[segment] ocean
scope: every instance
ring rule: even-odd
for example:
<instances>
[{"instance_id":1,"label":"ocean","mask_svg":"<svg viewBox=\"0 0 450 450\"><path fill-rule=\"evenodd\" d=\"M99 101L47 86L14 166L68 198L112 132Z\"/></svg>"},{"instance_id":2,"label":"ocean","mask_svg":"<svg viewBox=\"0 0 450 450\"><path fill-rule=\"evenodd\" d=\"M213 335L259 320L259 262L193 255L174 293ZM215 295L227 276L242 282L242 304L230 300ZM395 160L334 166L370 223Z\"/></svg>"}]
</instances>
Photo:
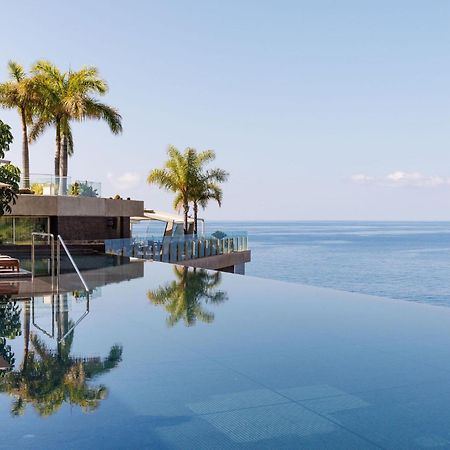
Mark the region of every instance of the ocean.
<instances>
[{"instance_id":1,"label":"ocean","mask_svg":"<svg viewBox=\"0 0 450 450\"><path fill-rule=\"evenodd\" d=\"M247 231L253 260L246 267L246 275L376 295L384 297L450 306L450 222L406 222L303 221L295 222L207 222L208 233L218 229L226 231Z\"/></svg>"},{"instance_id":2,"label":"ocean","mask_svg":"<svg viewBox=\"0 0 450 450\"><path fill-rule=\"evenodd\" d=\"M450 306L450 222L368 222L346 221L270 221L210 222L206 224L208 234L220 229L226 232L247 232L253 261L246 265L246 275L376 295L384 297ZM136 231L145 234L162 235L163 225L153 221L150 225L138 224Z\"/></svg>"}]
</instances>

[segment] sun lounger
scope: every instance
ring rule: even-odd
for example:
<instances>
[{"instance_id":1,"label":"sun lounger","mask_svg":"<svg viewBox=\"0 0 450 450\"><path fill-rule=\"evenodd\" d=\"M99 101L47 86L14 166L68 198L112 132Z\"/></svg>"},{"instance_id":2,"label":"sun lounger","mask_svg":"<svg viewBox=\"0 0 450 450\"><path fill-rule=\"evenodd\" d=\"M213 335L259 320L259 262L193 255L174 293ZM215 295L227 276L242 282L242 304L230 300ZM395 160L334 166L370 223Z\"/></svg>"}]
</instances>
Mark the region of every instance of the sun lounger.
<instances>
[{"instance_id":1,"label":"sun lounger","mask_svg":"<svg viewBox=\"0 0 450 450\"><path fill-rule=\"evenodd\" d=\"M0 269L10 269L13 271L17 270L18 273L20 270L20 263L18 259L16 259L9 257L1 257L0 260Z\"/></svg>"}]
</instances>

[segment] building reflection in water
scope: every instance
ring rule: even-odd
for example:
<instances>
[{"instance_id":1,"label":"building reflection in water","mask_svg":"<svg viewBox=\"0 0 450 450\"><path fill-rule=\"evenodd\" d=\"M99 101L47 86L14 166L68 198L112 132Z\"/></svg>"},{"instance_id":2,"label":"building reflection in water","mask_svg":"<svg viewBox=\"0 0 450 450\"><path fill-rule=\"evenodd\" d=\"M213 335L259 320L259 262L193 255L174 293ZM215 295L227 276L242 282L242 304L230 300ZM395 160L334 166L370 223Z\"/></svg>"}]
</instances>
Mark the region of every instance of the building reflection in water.
<instances>
[{"instance_id":1,"label":"building reflection in water","mask_svg":"<svg viewBox=\"0 0 450 450\"><path fill-rule=\"evenodd\" d=\"M10 411L14 415L24 415L27 405L31 405L41 416L48 416L56 412L65 403L78 406L85 412L94 411L107 394L107 387L102 384L94 385L90 381L118 366L122 358L122 347L114 344L106 357L87 357L71 355L76 322L69 319L68 294L52 295L52 334L37 326L32 326L32 300L30 299L18 303L6 295L0 296L0 375L0 392L14 396ZM7 340L17 337L23 333L23 355L20 364L16 361ZM56 341L56 349L51 348L44 335L54 337ZM20 319L23 308L23 332ZM88 308L82 318L88 313Z\"/></svg>"},{"instance_id":2,"label":"building reflection in water","mask_svg":"<svg viewBox=\"0 0 450 450\"><path fill-rule=\"evenodd\" d=\"M182 266L174 266L175 279L172 281L154 290L148 291L147 295L149 300L155 305L164 307L168 313L167 322L168 326L173 326L180 321L183 321L186 326L194 326L198 320L205 323L211 323L214 319L214 314L206 309L203 305L212 304L220 304L228 299L226 292L217 289L221 282L221 272L210 272L203 269L189 268Z\"/></svg>"}]
</instances>

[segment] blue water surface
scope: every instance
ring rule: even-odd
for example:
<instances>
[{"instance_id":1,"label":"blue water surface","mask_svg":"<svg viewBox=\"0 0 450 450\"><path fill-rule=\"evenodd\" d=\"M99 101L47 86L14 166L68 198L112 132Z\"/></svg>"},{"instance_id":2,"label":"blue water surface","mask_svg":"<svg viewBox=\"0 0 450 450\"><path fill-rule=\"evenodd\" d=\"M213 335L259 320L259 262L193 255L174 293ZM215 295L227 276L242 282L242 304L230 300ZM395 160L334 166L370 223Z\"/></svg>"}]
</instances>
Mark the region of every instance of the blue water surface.
<instances>
[{"instance_id":1,"label":"blue water surface","mask_svg":"<svg viewBox=\"0 0 450 450\"><path fill-rule=\"evenodd\" d=\"M0 305L0 418L2 425L0 449L174 449L187 450L234 449L251 450L274 449L407 449L450 448L450 309L434 306L245 276L190 269L152 262L137 262L130 265L84 272L91 288L102 289L90 299L78 292L38 295L26 300L19 294L3 295Z\"/></svg>"},{"instance_id":2,"label":"blue water surface","mask_svg":"<svg viewBox=\"0 0 450 450\"><path fill-rule=\"evenodd\" d=\"M252 251L252 262L247 265L246 273L254 276L307 284L400 299L450 306L450 222L371 222L331 221L267 222L211 222L207 224L209 233L217 228L232 231L248 231L250 247Z\"/></svg>"}]
</instances>

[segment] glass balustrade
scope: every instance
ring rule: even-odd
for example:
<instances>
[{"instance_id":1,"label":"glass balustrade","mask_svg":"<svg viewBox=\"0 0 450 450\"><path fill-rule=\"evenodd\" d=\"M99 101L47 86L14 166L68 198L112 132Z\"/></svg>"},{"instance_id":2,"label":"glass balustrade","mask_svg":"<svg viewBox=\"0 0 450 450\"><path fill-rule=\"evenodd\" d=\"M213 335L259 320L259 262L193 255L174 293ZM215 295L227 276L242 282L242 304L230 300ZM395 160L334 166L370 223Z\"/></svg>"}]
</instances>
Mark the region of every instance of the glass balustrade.
<instances>
[{"instance_id":1,"label":"glass balustrade","mask_svg":"<svg viewBox=\"0 0 450 450\"><path fill-rule=\"evenodd\" d=\"M122 256L133 257L158 261L175 263L182 261L248 250L248 237L246 233L241 232L238 234L228 234L217 237L213 235L197 236L188 235L172 237L157 238L153 236L140 236L128 239L117 239L105 240L105 252L111 254Z\"/></svg>"},{"instance_id":2,"label":"glass balustrade","mask_svg":"<svg viewBox=\"0 0 450 450\"><path fill-rule=\"evenodd\" d=\"M35 195L45 195L56 196L61 195L87 197L101 197L101 183L69 177L60 177L48 174L31 174L29 178L21 177L21 187L29 189Z\"/></svg>"}]
</instances>

